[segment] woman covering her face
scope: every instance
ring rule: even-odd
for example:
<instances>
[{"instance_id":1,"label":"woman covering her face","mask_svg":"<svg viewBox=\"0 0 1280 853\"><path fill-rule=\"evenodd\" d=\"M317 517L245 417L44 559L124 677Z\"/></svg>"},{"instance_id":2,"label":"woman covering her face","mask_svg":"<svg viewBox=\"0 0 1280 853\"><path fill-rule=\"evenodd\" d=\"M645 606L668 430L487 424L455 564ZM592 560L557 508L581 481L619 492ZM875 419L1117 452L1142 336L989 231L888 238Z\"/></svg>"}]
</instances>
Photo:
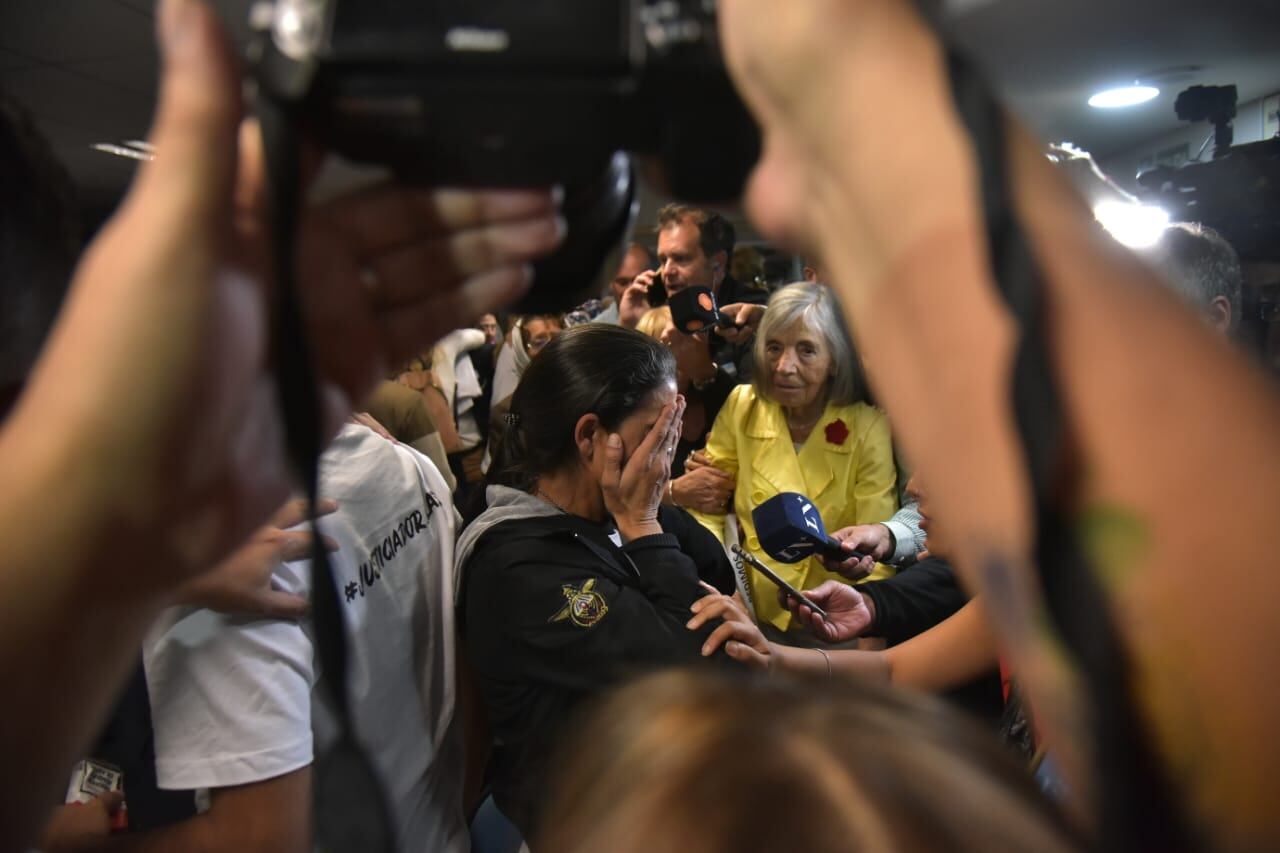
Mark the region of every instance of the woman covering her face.
<instances>
[{"instance_id":1,"label":"woman covering her face","mask_svg":"<svg viewBox=\"0 0 1280 853\"><path fill-rule=\"evenodd\" d=\"M692 603L705 594L704 579L723 592L734 591L733 572L719 543L682 511L661 506L685 406L676 391L674 360L667 348L638 332L604 324L585 324L558 335L532 360L512 398L507 427L491 468L486 510L463 533L456 552L463 590L460 605L465 645L486 705L495 745L490 769L495 801L529 838L544 787L546 753L579 702L640 669L696 661L708 633L685 630Z\"/></svg>"}]
</instances>

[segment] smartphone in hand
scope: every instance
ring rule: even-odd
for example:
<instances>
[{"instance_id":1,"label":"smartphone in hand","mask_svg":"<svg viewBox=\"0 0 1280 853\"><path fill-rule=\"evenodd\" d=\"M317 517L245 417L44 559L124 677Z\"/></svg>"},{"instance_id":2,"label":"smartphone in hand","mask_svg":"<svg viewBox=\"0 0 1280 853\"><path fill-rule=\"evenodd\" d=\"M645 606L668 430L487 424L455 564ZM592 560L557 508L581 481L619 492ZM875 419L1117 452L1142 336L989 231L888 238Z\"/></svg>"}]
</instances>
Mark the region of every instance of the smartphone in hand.
<instances>
[{"instance_id":1,"label":"smartphone in hand","mask_svg":"<svg viewBox=\"0 0 1280 853\"><path fill-rule=\"evenodd\" d=\"M825 621L828 617L826 612L800 591L790 584L765 564L736 544L731 549L733 553L785 592L792 598L802 603L821 616Z\"/></svg>"}]
</instances>

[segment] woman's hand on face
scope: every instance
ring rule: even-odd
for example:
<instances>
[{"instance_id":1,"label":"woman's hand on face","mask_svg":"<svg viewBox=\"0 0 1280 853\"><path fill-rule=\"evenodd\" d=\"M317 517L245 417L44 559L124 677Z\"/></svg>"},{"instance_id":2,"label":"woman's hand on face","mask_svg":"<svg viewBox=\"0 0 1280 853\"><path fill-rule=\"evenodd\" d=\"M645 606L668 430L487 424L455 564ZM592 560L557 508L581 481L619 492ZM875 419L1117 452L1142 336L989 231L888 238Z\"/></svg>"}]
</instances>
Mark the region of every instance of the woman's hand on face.
<instances>
[{"instance_id":1,"label":"woman's hand on face","mask_svg":"<svg viewBox=\"0 0 1280 853\"><path fill-rule=\"evenodd\" d=\"M675 501L680 507L708 513L720 514L728 512L730 498L735 487L735 477L712 466L704 466L688 472L672 482L672 491Z\"/></svg>"},{"instance_id":2,"label":"woman's hand on face","mask_svg":"<svg viewBox=\"0 0 1280 853\"><path fill-rule=\"evenodd\" d=\"M710 620L718 618L722 620L722 624L715 628L704 643L700 653L704 656L710 656L723 646L726 655L754 669L769 670L773 664L772 648L750 616L745 612L737 599L720 593L705 583L700 584L709 590L708 594L691 605L691 611L695 614L685 626L690 630L698 630Z\"/></svg>"},{"instance_id":3,"label":"woman's hand on face","mask_svg":"<svg viewBox=\"0 0 1280 853\"><path fill-rule=\"evenodd\" d=\"M615 433L605 437L605 456L601 484L606 509L612 516L624 541L663 532L656 518L669 477L671 463L679 438L685 401L678 395L675 401L664 406L655 424L628 459L623 460L624 450L621 436Z\"/></svg>"}]
</instances>

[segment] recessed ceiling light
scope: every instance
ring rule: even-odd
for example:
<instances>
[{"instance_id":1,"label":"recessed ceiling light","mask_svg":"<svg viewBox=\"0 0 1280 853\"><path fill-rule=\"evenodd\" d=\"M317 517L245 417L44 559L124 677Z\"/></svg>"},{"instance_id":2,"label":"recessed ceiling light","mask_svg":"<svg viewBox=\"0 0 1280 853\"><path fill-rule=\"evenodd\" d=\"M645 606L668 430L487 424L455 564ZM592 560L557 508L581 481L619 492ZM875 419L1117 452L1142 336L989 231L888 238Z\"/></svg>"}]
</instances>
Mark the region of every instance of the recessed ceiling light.
<instances>
[{"instance_id":1,"label":"recessed ceiling light","mask_svg":"<svg viewBox=\"0 0 1280 853\"><path fill-rule=\"evenodd\" d=\"M147 161L154 159L154 154L128 146L109 143L99 143L91 146L94 150L114 155L138 160Z\"/></svg>"},{"instance_id":2,"label":"recessed ceiling light","mask_svg":"<svg viewBox=\"0 0 1280 853\"><path fill-rule=\"evenodd\" d=\"M1153 86L1135 85L1120 87L1100 91L1089 98L1088 103L1092 107L1104 109L1124 108L1144 103L1153 99L1159 95L1159 90Z\"/></svg>"}]
</instances>

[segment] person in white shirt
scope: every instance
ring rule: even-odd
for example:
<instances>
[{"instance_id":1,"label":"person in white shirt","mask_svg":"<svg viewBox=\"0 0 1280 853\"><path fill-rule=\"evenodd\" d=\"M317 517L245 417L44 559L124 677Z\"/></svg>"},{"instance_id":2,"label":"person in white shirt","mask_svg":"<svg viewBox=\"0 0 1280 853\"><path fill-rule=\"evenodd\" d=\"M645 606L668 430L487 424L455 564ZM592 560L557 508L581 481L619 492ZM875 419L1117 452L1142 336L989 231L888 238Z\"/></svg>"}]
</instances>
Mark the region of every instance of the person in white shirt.
<instances>
[{"instance_id":1,"label":"person in white shirt","mask_svg":"<svg viewBox=\"0 0 1280 853\"><path fill-rule=\"evenodd\" d=\"M330 556L349 638L348 689L357 734L381 776L393 817L398 850L463 851L469 848L462 803L464 773L456 685L453 548L458 523L444 479L426 457L356 424L347 424L321 459L321 492L339 503L338 511L320 520L321 531L339 548ZM326 705L312 699L318 672L309 622L245 619L179 606L166 611L146 639L144 657L152 709L158 783L163 788L209 790L207 810L195 819L151 832L112 837L111 849L196 849L197 837L212 849L308 850L311 846L311 764L337 733ZM305 596L312 580L309 561L284 562L272 578L280 588Z\"/></svg>"}]
</instances>

